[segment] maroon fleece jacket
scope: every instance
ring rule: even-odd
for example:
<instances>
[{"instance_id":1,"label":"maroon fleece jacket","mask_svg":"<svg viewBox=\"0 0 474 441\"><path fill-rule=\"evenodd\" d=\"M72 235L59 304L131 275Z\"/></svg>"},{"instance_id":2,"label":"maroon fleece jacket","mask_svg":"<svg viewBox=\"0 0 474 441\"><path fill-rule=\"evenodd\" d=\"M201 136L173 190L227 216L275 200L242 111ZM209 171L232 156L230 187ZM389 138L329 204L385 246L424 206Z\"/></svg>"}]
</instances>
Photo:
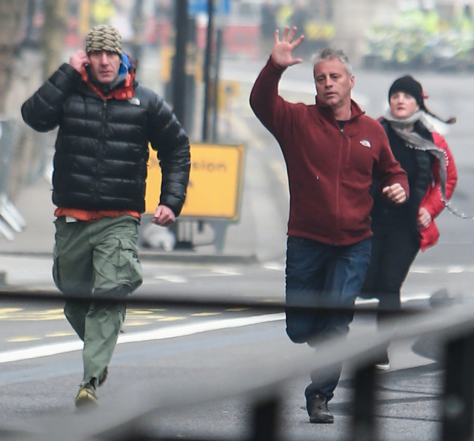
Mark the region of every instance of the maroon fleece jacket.
<instances>
[{"instance_id":1,"label":"maroon fleece jacket","mask_svg":"<svg viewBox=\"0 0 474 441\"><path fill-rule=\"evenodd\" d=\"M303 237L332 245L351 245L371 236L370 223L370 213L373 202L369 192L373 177L383 187L397 183L401 184L408 197L409 191L406 173L393 156L384 130L378 122L364 114L355 102L351 103L352 115L341 130L330 108L319 104L312 105L289 103L278 95L278 84L284 70L270 59L257 79L250 96L250 105L262 124L273 134L280 145L286 162L290 188L290 211L287 235Z\"/></svg>"}]
</instances>

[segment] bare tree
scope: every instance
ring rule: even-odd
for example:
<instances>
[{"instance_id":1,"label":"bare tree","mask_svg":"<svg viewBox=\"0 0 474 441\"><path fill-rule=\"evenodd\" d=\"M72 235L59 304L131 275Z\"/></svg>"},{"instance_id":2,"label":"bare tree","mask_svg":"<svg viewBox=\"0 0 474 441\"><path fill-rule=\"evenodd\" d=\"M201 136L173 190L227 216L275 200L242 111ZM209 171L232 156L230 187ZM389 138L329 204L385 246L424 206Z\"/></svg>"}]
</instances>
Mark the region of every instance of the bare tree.
<instances>
[{"instance_id":1,"label":"bare tree","mask_svg":"<svg viewBox=\"0 0 474 441\"><path fill-rule=\"evenodd\" d=\"M6 104L6 96L10 88L16 55L23 37L24 29L24 21L28 0L0 0L0 112L4 112Z\"/></svg>"},{"instance_id":2,"label":"bare tree","mask_svg":"<svg viewBox=\"0 0 474 441\"><path fill-rule=\"evenodd\" d=\"M44 10L45 20L43 30L43 36L42 47L44 55L44 79L48 78L58 67L61 63L63 55L67 30L68 8L69 4L69 0L44 0Z\"/></svg>"}]
</instances>

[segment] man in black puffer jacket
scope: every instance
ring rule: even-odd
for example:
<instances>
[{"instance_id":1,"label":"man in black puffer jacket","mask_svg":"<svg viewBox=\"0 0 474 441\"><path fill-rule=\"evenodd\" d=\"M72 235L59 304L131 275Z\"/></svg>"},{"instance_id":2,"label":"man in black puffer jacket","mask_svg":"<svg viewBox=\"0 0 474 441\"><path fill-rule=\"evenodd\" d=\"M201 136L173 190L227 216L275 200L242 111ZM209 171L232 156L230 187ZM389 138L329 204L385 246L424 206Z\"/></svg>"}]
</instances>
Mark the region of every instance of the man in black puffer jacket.
<instances>
[{"instance_id":1,"label":"man in black puffer jacket","mask_svg":"<svg viewBox=\"0 0 474 441\"><path fill-rule=\"evenodd\" d=\"M75 401L78 407L97 403L96 387L103 385L108 373L108 368L126 312L125 304L112 299L130 294L142 283L142 269L137 257L137 244L140 216L145 210L145 196L149 142L158 155L162 172L161 197L152 222L162 226L170 226L180 213L185 200L190 168L190 150L188 137L168 105L154 92L137 84L135 80L135 68L122 50L122 40L118 31L109 25L98 25L86 35L86 51L80 50L71 56L69 64L63 64L22 107L23 120L39 133L59 128L55 148L53 182L53 201L56 206L56 229L53 274L56 285L66 295L90 295L103 297L100 301L66 299L65 316L83 342L84 377Z\"/></svg>"}]
</instances>

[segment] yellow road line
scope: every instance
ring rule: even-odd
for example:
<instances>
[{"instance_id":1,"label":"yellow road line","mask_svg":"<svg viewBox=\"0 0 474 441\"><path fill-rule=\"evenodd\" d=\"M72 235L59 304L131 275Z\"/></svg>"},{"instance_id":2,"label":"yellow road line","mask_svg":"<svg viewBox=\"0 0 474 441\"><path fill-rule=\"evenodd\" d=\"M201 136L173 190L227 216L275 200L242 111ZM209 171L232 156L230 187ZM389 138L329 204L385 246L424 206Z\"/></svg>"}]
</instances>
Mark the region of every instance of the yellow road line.
<instances>
[{"instance_id":1,"label":"yellow road line","mask_svg":"<svg viewBox=\"0 0 474 441\"><path fill-rule=\"evenodd\" d=\"M22 342L26 342L38 340L42 339L40 337L30 336L22 336L24 337L19 337L8 339L7 338L7 342L14 343Z\"/></svg>"},{"instance_id":2,"label":"yellow road line","mask_svg":"<svg viewBox=\"0 0 474 441\"><path fill-rule=\"evenodd\" d=\"M50 338L64 337L68 336L77 335L73 332L65 331L67 332L58 332L47 334L46 333L45 337Z\"/></svg>"}]
</instances>

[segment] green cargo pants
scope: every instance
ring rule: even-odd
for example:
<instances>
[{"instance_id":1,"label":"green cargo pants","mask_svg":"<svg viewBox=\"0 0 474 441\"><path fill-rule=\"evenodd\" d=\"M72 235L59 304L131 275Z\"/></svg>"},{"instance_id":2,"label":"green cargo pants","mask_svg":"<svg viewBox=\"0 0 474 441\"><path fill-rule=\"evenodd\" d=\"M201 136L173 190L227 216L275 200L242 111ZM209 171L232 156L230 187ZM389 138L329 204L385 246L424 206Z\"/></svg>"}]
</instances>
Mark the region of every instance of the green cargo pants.
<instances>
[{"instance_id":1,"label":"green cargo pants","mask_svg":"<svg viewBox=\"0 0 474 441\"><path fill-rule=\"evenodd\" d=\"M56 229L54 254L53 277L57 287L66 295L126 296L142 284L142 269L137 257L137 244L139 220L131 216L124 215L116 218L103 218L94 222L75 222L67 223L64 217L58 218L55 222ZM83 382L97 384L97 380L110 362L114 351L121 327L125 318L126 304L111 300L66 300L64 311L66 317L79 337L84 343L83 353L84 373Z\"/></svg>"}]
</instances>

